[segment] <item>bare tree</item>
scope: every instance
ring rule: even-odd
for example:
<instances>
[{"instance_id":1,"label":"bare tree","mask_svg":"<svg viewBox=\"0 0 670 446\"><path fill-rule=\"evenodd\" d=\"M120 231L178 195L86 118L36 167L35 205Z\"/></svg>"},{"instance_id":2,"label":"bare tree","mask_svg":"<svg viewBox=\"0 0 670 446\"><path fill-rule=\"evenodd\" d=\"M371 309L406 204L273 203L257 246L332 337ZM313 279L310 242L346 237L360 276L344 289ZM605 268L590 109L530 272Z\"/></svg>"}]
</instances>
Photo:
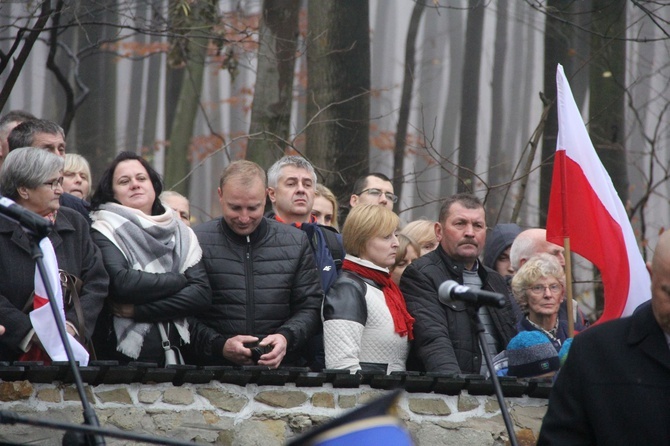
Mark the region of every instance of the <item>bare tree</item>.
<instances>
[{"instance_id":1,"label":"bare tree","mask_svg":"<svg viewBox=\"0 0 670 446\"><path fill-rule=\"evenodd\" d=\"M626 204L629 196L626 151L624 144L625 128L624 116L626 79L625 67L626 43L625 39L626 25L626 0L593 0L591 49L593 57L590 67L590 106L589 133L600 159L610 176L622 202Z\"/></svg>"},{"instance_id":2,"label":"bare tree","mask_svg":"<svg viewBox=\"0 0 670 446\"><path fill-rule=\"evenodd\" d=\"M491 131L489 143L489 164L488 183L490 188L486 200L487 223L491 226L495 225L501 217L505 220L503 213L503 204L507 189L501 186L508 182L511 173L512 161L509 156L509 149L503 146L505 130L506 117L504 112L505 98L505 72L504 68L506 57L508 32L507 31L508 22L507 18L508 0L499 0L496 17L495 47L493 69L491 107Z\"/></svg>"},{"instance_id":3,"label":"bare tree","mask_svg":"<svg viewBox=\"0 0 670 446\"><path fill-rule=\"evenodd\" d=\"M256 136L251 137L248 143L246 158L256 162L265 168L269 167L275 160L283 155L290 133L290 120L293 95L293 83L297 49L299 0L264 0L259 32L258 65L249 133Z\"/></svg>"},{"instance_id":4,"label":"bare tree","mask_svg":"<svg viewBox=\"0 0 670 446\"><path fill-rule=\"evenodd\" d=\"M209 42L208 32L216 22L216 0L209 0L201 2L194 3L190 13L185 13L183 8L173 8L173 15L176 29L184 34L180 47L185 52L175 57L181 57L185 66L185 73L176 107L174 120L171 129L166 155L165 181L169 187L185 195L188 195L188 182L180 181L187 175L190 170L188 151L193 132L195 117L199 108L201 92Z\"/></svg>"},{"instance_id":5,"label":"bare tree","mask_svg":"<svg viewBox=\"0 0 670 446\"><path fill-rule=\"evenodd\" d=\"M415 76L416 52L416 39L421 19L425 6L423 0L417 0L414 6L410 21L406 39L404 76L394 150L393 177L393 183L395 194L402 198L402 193L404 180L403 175L403 163L405 156L406 141L412 94Z\"/></svg>"},{"instance_id":6,"label":"bare tree","mask_svg":"<svg viewBox=\"0 0 670 446\"><path fill-rule=\"evenodd\" d=\"M40 13L35 22L33 28L24 27L20 27L8 52L0 52L0 73L2 73L8 66L19 46L22 41L23 43L21 50L15 59L9 75L0 92L0 109L2 109L6 103L9 96L34 45L40 34L45 28L53 12L50 1L44 1L41 6ZM26 32L29 35L25 36Z\"/></svg>"},{"instance_id":7,"label":"bare tree","mask_svg":"<svg viewBox=\"0 0 670 446\"><path fill-rule=\"evenodd\" d=\"M463 68L463 78L461 108L460 135L459 145L457 191L462 192L473 192L474 188L477 144L477 129L480 77L484 16L485 4L480 0L469 0L469 8L467 20L465 51L465 60Z\"/></svg>"},{"instance_id":8,"label":"bare tree","mask_svg":"<svg viewBox=\"0 0 670 446\"><path fill-rule=\"evenodd\" d=\"M369 8L367 0L321 0L308 2L308 23L309 31L307 53L308 69L307 122L307 137L306 154L317 168L327 184L339 198L351 192L351 188L356 178L369 170L369 121L370 61Z\"/></svg>"}]
</instances>

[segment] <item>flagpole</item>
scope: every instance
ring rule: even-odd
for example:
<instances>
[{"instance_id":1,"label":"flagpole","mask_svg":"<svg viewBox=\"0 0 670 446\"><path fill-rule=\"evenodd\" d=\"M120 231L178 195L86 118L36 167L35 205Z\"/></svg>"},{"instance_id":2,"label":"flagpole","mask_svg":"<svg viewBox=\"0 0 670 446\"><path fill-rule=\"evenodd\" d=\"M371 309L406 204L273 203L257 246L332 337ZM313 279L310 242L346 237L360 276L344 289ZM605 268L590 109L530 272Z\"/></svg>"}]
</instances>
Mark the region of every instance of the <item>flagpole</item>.
<instances>
[{"instance_id":1,"label":"flagpole","mask_svg":"<svg viewBox=\"0 0 670 446\"><path fill-rule=\"evenodd\" d=\"M565 272L566 302L568 329L568 337L571 338L574 336L574 322L573 301L571 255L568 216L568 195L567 186L568 184L566 175L565 156L558 156L559 168L559 172L561 176L561 192L562 220L565 265Z\"/></svg>"},{"instance_id":2,"label":"flagpole","mask_svg":"<svg viewBox=\"0 0 670 446\"><path fill-rule=\"evenodd\" d=\"M571 338L574 336L574 318L573 301L571 256L570 245L570 237L564 237L565 259L565 265L566 297L567 301L566 301L568 328L568 337Z\"/></svg>"}]
</instances>

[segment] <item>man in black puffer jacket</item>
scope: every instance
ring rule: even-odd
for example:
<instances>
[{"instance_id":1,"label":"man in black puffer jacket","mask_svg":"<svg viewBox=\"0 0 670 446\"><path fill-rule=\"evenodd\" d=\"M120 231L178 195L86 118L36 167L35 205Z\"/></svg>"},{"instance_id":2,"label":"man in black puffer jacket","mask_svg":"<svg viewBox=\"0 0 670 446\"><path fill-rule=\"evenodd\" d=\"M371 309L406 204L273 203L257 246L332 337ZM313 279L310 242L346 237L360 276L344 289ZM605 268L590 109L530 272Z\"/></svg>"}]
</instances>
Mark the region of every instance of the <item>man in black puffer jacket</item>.
<instances>
[{"instance_id":1,"label":"man in black puffer jacket","mask_svg":"<svg viewBox=\"0 0 670 446\"><path fill-rule=\"evenodd\" d=\"M478 198L469 194L457 194L445 200L440 211L439 222L436 226L436 234L440 243L436 250L421 257L410 264L401 277L400 287L406 301L409 312L415 318L414 331L413 353L421 362L425 371L451 374L466 373L484 374L485 370L473 316L477 311L486 330L487 346L492 357L506 348L508 342L516 333L515 323L516 319L511 303L507 298L504 308L482 307L478 310L460 301L452 301L447 306L438 301L438 290L443 281L452 280L472 288L496 292L507 295L509 291L504 278L479 262L478 257L483 249L486 236L485 211Z\"/></svg>"},{"instance_id":2,"label":"man in black puffer jacket","mask_svg":"<svg viewBox=\"0 0 670 446\"><path fill-rule=\"evenodd\" d=\"M266 174L259 165L248 161L235 161L224 169L218 191L224 217L199 225L195 230L203 251L203 260L212 290L212 307L197 318L203 326L195 339L197 351L202 352L198 362L202 364L239 365L257 364L275 368L281 365L292 365L309 339L320 329L320 310L323 297L319 274L309 242L304 231L263 217L266 195ZM266 347L267 353L254 357L252 346L258 341L258 347Z\"/></svg>"}]
</instances>

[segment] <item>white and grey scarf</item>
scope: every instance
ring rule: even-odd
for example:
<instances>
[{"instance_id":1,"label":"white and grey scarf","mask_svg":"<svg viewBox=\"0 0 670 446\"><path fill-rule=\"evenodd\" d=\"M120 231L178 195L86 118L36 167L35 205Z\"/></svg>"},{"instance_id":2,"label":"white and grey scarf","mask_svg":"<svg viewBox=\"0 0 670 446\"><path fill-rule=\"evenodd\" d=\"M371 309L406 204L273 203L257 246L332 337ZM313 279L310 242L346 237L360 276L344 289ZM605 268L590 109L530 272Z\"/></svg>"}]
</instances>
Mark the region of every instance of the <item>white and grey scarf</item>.
<instances>
[{"instance_id":1,"label":"white and grey scarf","mask_svg":"<svg viewBox=\"0 0 670 446\"><path fill-rule=\"evenodd\" d=\"M182 273L201 259L202 252L194 232L178 219L169 207L165 206L166 212L157 216L146 215L142 211L114 203L108 203L100 206L99 210L91 214L93 222L92 227L100 232L117 246L131 264L133 269L151 273L177 272ZM146 335L153 324L136 322L132 319L114 316L114 324L117 340L117 350L125 355L134 359L138 358ZM173 322L182 340L186 343L190 342L187 320L183 318Z\"/></svg>"}]
</instances>

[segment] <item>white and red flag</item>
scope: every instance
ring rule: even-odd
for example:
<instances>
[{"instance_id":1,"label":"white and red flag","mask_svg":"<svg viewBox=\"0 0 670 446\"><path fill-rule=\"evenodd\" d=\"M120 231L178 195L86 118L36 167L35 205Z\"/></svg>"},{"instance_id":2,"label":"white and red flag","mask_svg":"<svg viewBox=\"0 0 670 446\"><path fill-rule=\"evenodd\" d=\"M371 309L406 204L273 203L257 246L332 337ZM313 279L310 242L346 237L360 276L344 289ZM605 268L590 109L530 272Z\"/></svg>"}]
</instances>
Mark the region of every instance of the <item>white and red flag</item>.
<instances>
[{"instance_id":1,"label":"white and red flag","mask_svg":"<svg viewBox=\"0 0 670 446\"><path fill-rule=\"evenodd\" d=\"M45 287L36 264L34 281L35 289L33 308L29 315L34 329L45 351L53 361L68 361L65 348L60 337ZM59 269L54 249L49 239L45 237L40 242L45 268L47 272L50 286L55 295L55 299L59 308L58 314L65 325L65 316L61 284L59 274ZM74 339L69 333L68 338L76 361L82 366L88 365L89 355L85 348Z\"/></svg>"},{"instance_id":2,"label":"white and red flag","mask_svg":"<svg viewBox=\"0 0 670 446\"><path fill-rule=\"evenodd\" d=\"M563 246L564 239L569 238L571 249L593 263L600 271L604 288L604 312L597 322L602 322L631 314L637 306L651 297L650 277L639 249L629 218L608 174L597 155L572 94L562 66L558 64L557 73L558 139L555 157L547 223L547 240Z\"/></svg>"}]
</instances>

